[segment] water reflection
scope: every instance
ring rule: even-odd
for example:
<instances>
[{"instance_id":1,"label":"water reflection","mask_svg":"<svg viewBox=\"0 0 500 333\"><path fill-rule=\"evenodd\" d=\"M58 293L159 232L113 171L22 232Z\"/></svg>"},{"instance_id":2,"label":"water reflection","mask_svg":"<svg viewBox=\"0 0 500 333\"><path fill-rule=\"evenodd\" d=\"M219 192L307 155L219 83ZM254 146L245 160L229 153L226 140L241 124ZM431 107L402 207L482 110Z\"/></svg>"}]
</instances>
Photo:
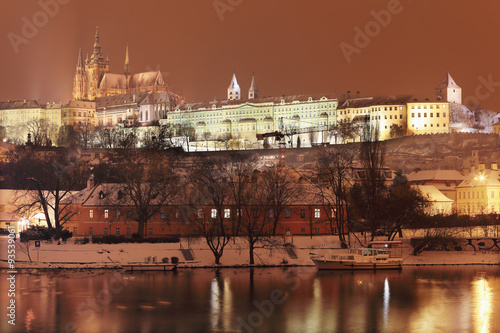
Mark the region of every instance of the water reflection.
<instances>
[{"instance_id":1,"label":"water reflection","mask_svg":"<svg viewBox=\"0 0 500 333\"><path fill-rule=\"evenodd\" d=\"M210 318L212 330L218 330L222 329L229 330L232 320L232 292L230 286L230 282L228 278L223 278L221 273L218 269L211 283L210 310L211 315Z\"/></svg>"},{"instance_id":2,"label":"water reflection","mask_svg":"<svg viewBox=\"0 0 500 333\"><path fill-rule=\"evenodd\" d=\"M388 279L386 277L384 284L383 304L383 312L384 324L384 328L387 328L388 319L389 307L390 294L389 285Z\"/></svg>"},{"instance_id":3,"label":"water reflection","mask_svg":"<svg viewBox=\"0 0 500 333\"><path fill-rule=\"evenodd\" d=\"M474 311L474 331L480 333L487 333L491 332L491 315L493 311L493 296L492 289L488 280L484 272L481 276L472 283L473 288L472 295L473 293Z\"/></svg>"},{"instance_id":4,"label":"water reflection","mask_svg":"<svg viewBox=\"0 0 500 333\"><path fill-rule=\"evenodd\" d=\"M19 327L29 332L145 332L212 332L231 331L252 332L397 332L470 332L493 333L500 324L500 316L495 316L494 311L500 308L500 299L496 296L500 290L499 267L422 268L406 268L401 272L317 272L314 268L266 269L181 270L177 273L143 273L125 274L108 272L44 274L36 275L17 274L18 297L16 302ZM0 307L6 307L8 300L5 284L0 284ZM0 332L12 332L6 321L0 321Z\"/></svg>"}]
</instances>

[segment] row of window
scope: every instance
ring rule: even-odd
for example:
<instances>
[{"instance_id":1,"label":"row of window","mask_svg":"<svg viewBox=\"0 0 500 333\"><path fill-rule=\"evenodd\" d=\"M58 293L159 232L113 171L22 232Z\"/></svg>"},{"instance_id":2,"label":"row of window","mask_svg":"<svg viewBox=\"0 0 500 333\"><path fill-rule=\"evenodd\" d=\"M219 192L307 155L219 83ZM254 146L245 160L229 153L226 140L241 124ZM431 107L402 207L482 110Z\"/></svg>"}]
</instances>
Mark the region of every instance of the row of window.
<instances>
[{"instance_id":1,"label":"row of window","mask_svg":"<svg viewBox=\"0 0 500 333\"><path fill-rule=\"evenodd\" d=\"M481 198L485 198L485 195L486 191L474 191L470 190L472 191L462 192L458 192L458 199L475 199L475 198L479 199L481 193ZM493 198L495 198L495 191L491 191L490 197ZM498 196L500 199L500 193L499 191Z\"/></svg>"},{"instance_id":2,"label":"row of window","mask_svg":"<svg viewBox=\"0 0 500 333\"><path fill-rule=\"evenodd\" d=\"M434 127L434 124L431 123L429 127ZM414 128L416 127L415 124L412 124L413 129ZM428 127L427 124L424 124L424 128ZM444 122L442 127L446 127L446 125ZM436 127L440 127L440 124L436 124ZM418 130L418 127L417 128Z\"/></svg>"},{"instance_id":3,"label":"row of window","mask_svg":"<svg viewBox=\"0 0 500 333\"><path fill-rule=\"evenodd\" d=\"M430 118L432 118L434 117L434 113L432 112L430 112L429 115ZM417 112L418 118L421 118L422 113L419 112L418 114ZM427 118L427 114L425 111L423 114L424 119L425 118ZM440 117L440 112L436 112L436 117ZM446 117L446 113L444 111L442 114L444 118ZM415 118L415 113L412 113L412 118Z\"/></svg>"},{"instance_id":4,"label":"row of window","mask_svg":"<svg viewBox=\"0 0 500 333\"><path fill-rule=\"evenodd\" d=\"M422 105L424 106L420 105L412 105L411 109L427 109L427 105ZM430 104L429 109L439 109L440 107L440 106L436 104L437 105L431 105ZM446 106L444 103L442 106L443 110L444 108L445 110Z\"/></svg>"},{"instance_id":5,"label":"row of window","mask_svg":"<svg viewBox=\"0 0 500 333\"><path fill-rule=\"evenodd\" d=\"M225 220L231 218L231 209L227 208L223 211ZM320 208L314 208L314 218L321 218L321 212ZM287 207L284 211L284 218L291 218L291 209ZM301 208L299 211L301 219L306 217L306 209ZM211 209L211 218L217 218L217 209ZM203 218L204 214L203 209L199 209L197 213L198 218ZM253 217L256 218L259 216L259 212L255 208L252 212ZM89 213L89 218L92 219L94 218L94 210L90 208ZM275 218L274 210L272 208L269 212L269 218ZM165 220L166 216L164 209L160 213L160 218ZM105 208L104 213L104 218L109 218L109 210ZM178 220L181 216L180 211L176 210L176 217ZM116 211L116 218L120 218L120 211ZM332 215L335 215L335 210L332 210ZM240 214L239 210L237 213Z\"/></svg>"},{"instance_id":6,"label":"row of window","mask_svg":"<svg viewBox=\"0 0 500 333\"><path fill-rule=\"evenodd\" d=\"M121 235L120 228L121 227L116 227L115 230L115 235ZM131 236L131 228L129 227L126 228L126 234L124 235ZM93 227L89 227L89 229L88 233L90 236L94 234L94 232ZM148 235L151 236L153 235L153 228L149 227L151 228L148 228ZM105 227L104 230L103 234L105 235L109 235L108 228L109 227ZM73 227L73 234L76 235L77 233L77 227Z\"/></svg>"}]
</instances>

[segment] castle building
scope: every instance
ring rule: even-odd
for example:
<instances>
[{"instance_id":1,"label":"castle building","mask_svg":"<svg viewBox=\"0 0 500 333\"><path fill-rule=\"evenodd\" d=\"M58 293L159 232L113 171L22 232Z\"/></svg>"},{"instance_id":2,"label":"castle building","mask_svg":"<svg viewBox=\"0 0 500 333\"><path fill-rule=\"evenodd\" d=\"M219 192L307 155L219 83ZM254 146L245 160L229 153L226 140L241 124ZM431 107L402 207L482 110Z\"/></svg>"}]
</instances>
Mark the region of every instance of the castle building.
<instances>
[{"instance_id":1,"label":"castle building","mask_svg":"<svg viewBox=\"0 0 500 333\"><path fill-rule=\"evenodd\" d=\"M126 46L124 68L124 74L118 74L110 73L110 63L109 58L104 61L98 28L96 31L93 52L89 59L87 55L84 65L81 49L79 53L73 84L73 100L80 101L84 100L95 101L96 98L109 96L143 92L152 93L167 92L168 88L160 71L151 71L134 74L131 74L131 70L128 46ZM172 94L173 99L177 100L179 96Z\"/></svg>"}]
</instances>

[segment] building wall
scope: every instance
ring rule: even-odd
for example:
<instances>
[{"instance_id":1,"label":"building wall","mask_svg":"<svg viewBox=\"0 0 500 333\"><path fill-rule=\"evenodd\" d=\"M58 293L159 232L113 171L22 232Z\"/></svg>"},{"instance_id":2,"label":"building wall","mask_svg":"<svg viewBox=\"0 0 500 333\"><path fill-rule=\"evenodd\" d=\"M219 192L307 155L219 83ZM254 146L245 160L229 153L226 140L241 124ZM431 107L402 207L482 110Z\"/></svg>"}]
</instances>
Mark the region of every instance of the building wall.
<instances>
[{"instance_id":1,"label":"building wall","mask_svg":"<svg viewBox=\"0 0 500 333\"><path fill-rule=\"evenodd\" d=\"M89 206L73 205L70 210L78 212L64 227L73 232L73 236L79 237L95 235L115 235L130 236L137 232L138 223L128 220L114 208L99 206ZM310 235L312 230L312 234L331 234L329 223L327 223L325 213L321 207L311 206L291 206L288 213L284 212L280 219L280 223L277 229L277 235L291 234L294 235ZM192 225L187 220L184 214L176 207L167 207L162 212L150 220L144 233L149 236L182 235L186 235L195 233ZM198 217L207 221L211 220L211 207L203 207L203 214ZM235 214L236 209L228 207L230 214ZM227 219L228 223L231 219Z\"/></svg>"},{"instance_id":2,"label":"building wall","mask_svg":"<svg viewBox=\"0 0 500 333\"><path fill-rule=\"evenodd\" d=\"M449 104L445 102L415 102L413 103L408 103L407 108L408 129L407 132L408 135L435 134L444 133L449 133Z\"/></svg>"}]
</instances>

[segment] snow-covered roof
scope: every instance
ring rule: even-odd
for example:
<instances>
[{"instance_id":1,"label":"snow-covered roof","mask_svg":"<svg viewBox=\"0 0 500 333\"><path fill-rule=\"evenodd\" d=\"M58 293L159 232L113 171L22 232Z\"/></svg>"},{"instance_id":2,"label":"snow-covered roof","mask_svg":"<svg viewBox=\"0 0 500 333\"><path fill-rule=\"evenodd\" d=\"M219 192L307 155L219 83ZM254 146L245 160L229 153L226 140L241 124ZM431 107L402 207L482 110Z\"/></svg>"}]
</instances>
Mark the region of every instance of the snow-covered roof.
<instances>
[{"instance_id":1,"label":"snow-covered roof","mask_svg":"<svg viewBox=\"0 0 500 333\"><path fill-rule=\"evenodd\" d=\"M97 109L107 108L115 106L120 106L130 104L138 105L148 96L148 92L139 92L135 93L123 94L96 98L96 105Z\"/></svg>"},{"instance_id":2,"label":"snow-covered roof","mask_svg":"<svg viewBox=\"0 0 500 333\"><path fill-rule=\"evenodd\" d=\"M106 73L103 77L99 86L100 90L113 89L130 89L134 88L137 89L145 87L160 86L166 86L164 79L160 71L153 71L149 72L138 73L133 75L118 74Z\"/></svg>"},{"instance_id":3,"label":"snow-covered roof","mask_svg":"<svg viewBox=\"0 0 500 333\"><path fill-rule=\"evenodd\" d=\"M431 180L454 181L460 181L465 179L465 176L459 172L455 170L425 170L421 171L417 171L413 172L407 176L408 181L412 182L417 181Z\"/></svg>"},{"instance_id":4,"label":"snow-covered roof","mask_svg":"<svg viewBox=\"0 0 500 333\"><path fill-rule=\"evenodd\" d=\"M414 185L411 187L420 190L421 194L425 197L430 201L435 202L453 202L453 200L447 197L433 185Z\"/></svg>"},{"instance_id":5,"label":"snow-covered roof","mask_svg":"<svg viewBox=\"0 0 500 333\"><path fill-rule=\"evenodd\" d=\"M146 72L135 74L131 77L130 83L130 88L137 88L155 86L165 86L165 82L163 77L160 71L153 71L149 72Z\"/></svg>"},{"instance_id":6,"label":"snow-covered roof","mask_svg":"<svg viewBox=\"0 0 500 333\"><path fill-rule=\"evenodd\" d=\"M492 187L500 187L500 176L498 170L493 170L489 169L487 170L483 170L474 172L470 174L461 182L457 188L472 187L481 187L485 186Z\"/></svg>"},{"instance_id":7,"label":"snow-covered roof","mask_svg":"<svg viewBox=\"0 0 500 333\"><path fill-rule=\"evenodd\" d=\"M108 89L127 89L129 84L128 85L128 80L127 76L122 74L119 74L105 73L99 87L101 90Z\"/></svg>"},{"instance_id":8,"label":"snow-covered roof","mask_svg":"<svg viewBox=\"0 0 500 333\"><path fill-rule=\"evenodd\" d=\"M37 108L41 108L42 106L35 100L19 100L15 101L6 101L0 102L0 110L11 109L16 109Z\"/></svg>"}]
</instances>

